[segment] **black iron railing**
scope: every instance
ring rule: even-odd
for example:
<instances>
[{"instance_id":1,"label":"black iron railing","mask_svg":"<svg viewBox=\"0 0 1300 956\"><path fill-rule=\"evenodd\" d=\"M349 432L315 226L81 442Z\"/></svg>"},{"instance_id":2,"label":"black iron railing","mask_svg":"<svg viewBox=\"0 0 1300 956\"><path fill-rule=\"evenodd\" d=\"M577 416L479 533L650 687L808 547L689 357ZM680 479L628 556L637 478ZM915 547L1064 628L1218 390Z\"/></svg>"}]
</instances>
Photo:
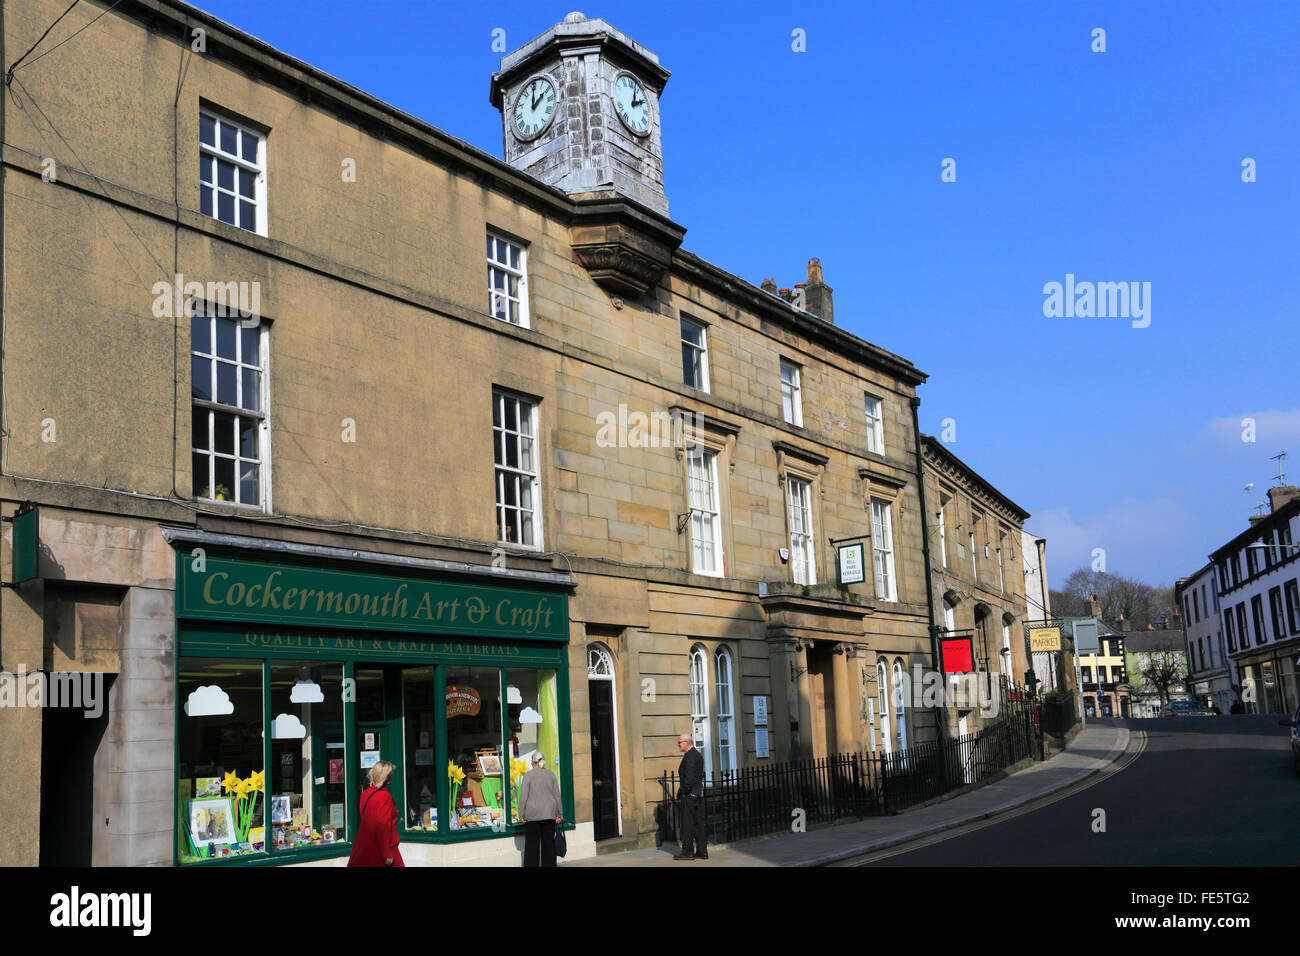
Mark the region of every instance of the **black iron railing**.
<instances>
[{"instance_id":1,"label":"black iron railing","mask_svg":"<svg viewBox=\"0 0 1300 956\"><path fill-rule=\"evenodd\" d=\"M980 784L1025 758L1043 759L1041 706L1014 685L1000 688L998 719L974 733L888 752L835 754L822 758L761 765L714 773L707 783L703 805L709 843L726 843L749 837L876 815L896 813L958 788ZM660 778L662 794L656 808L659 843L679 842L680 812L677 774L669 771Z\"/></svg>"}]
</instances>

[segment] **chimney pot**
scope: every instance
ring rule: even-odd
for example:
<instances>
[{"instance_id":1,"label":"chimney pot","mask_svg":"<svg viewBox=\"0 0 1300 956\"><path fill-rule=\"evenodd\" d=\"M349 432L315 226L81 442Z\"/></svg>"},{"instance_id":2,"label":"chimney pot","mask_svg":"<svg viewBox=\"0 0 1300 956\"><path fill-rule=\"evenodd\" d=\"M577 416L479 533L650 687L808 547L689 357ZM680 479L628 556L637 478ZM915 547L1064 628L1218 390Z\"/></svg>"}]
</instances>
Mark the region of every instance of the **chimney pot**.
<instances>
[{"instance_id":1,"label":"chimney pot","mask_svg":"<svg viewBox=\"0 0 1300 956\"><path fill-rule=\"evenodd\" d=\"M805 310L829 323L834 323L832 294L834 289L824 283L822 268L819 258L811 258L808 265L808 279L806 293Z\"/></svg>"},{"instance_id":2,"label":"chimney pot","mask_svg":"<svg viewBox=\"0 0 1300 956\"><path fill-rule=\"evenodd\" d=\"M760 287L763 290L772 294L776 294L777 288L774 278L766 278L762 280Z\"/></svg>"},{"instance_id":3,"label":"chimney pot","mask_svg":"<svg viewBox=\"0 0 1300 956\"><path fill-rule=\"evenodd\" d=\"M819 258L814 257L809 260L808 267L808 285L816 285L824 283L821 264Z\"/></svg>"}]
</instances>

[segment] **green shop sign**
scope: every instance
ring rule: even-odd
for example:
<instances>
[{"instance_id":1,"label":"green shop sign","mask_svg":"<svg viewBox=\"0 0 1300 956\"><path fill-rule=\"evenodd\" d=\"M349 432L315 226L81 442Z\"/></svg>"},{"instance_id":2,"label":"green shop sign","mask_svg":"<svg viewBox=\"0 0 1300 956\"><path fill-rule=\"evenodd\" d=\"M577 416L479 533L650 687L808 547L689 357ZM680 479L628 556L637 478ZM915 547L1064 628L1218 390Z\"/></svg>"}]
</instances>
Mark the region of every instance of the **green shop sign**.
<instances>
[{"instance_id":1,"label":"green shop sign","mask_svg":"<svg viewBox=\"0 0 1300 956\"><path fill-rule=\"evenodd\" d=\"M271 624L555 641L568 641L567 594L428 580L408 577L268 563L177 552L177 617L183 619L257 622Z\"/></svg>"},{"instance_id":2,"label":"green shop sign","mask_svg":"<svg viewBox=\"0 0 1300 956\"><path fill-rule=\"evenodd\" d=\"M353 660L372 662L495 664L564 667L564 649L553 642L525 644L450 638L423 638L407 636L376 637L373 633L359 633L342 630L318 631L295 629L247 629L207 624L195 624L181 628L180 651L185 656L242 656L286 659Z\"/></svg>"}]
</instances>

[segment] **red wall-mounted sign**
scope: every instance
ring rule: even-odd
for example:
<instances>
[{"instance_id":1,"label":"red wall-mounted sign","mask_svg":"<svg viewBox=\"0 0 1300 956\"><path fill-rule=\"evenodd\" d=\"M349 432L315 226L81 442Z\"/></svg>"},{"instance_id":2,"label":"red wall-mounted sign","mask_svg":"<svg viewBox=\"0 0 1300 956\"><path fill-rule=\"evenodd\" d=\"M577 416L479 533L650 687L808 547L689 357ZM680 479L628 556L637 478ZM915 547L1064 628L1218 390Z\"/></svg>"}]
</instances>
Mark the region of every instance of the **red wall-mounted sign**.
<instances>
[{"instance_id":1,"label":"red wall-mounted sign","mask_svg":"<svg viewBox=\"0 0 1300 956\"><path fill-rule=\"evenodd\" d=\"M969 637L945 638L940 640L941 670L945 673L966 673L974 671L973 639Z\"/></svg>"}]
</instances>

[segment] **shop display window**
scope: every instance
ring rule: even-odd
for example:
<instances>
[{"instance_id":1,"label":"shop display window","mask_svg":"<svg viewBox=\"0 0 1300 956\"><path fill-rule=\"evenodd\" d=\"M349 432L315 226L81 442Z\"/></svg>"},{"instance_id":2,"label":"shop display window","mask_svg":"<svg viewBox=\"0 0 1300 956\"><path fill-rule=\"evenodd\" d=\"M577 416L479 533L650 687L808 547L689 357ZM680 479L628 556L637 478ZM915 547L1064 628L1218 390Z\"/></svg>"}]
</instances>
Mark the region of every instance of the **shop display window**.
<instances>
[{"instance_id":1,"label":"shop display window","mask_svg":"<svg viewBox=\"0 0 1300 956\"><path fill-rule=\"evenodd\" d=\"M499 668L447 667L445 681L446 739L448 790L451 806L448 811L449 830L457 831L494 828L499 830L505 826L507 768L504 761L502 735L501 672Z\"/></svg>"},{"instance_id":2,"label":"shop display window","mask_svg":"<svg viewBox=\"0 0 1300 956\"><path fill-rule=\"evenodd\" d=\"M413 831L438 831L439 809L437 799L439 770L436 759L435 728L437 700L435 667L406 668L402 673L405 770L406 827Z\"/></svg>"},{"instance_id":3,"label":"shop display window","mask_svg":"<svg viewBox=\"0 0 1300 956\"><path fill-rule=\"evenodd\" d=\"M507 669L507 691L508 743L512 822L521 823L518 808L518 793L523 774L532 769L532 755L539 750L546 759L545 767L562 780L560 764L558 685L555 670Z\"/></svg>"},{"instance_id":4,"label":"shop display window","mask_svg":"<svg viewBox=\"0 0 1300 956\"><path fill-rule=\"evenodd\" d=\"M270 795L269 846L273 852L294 851L309 847L347 841L349 837L346 789L342 668L340 663L272 662L271 667L271 771L267 780Z\"/></svg>"},{"instance_id":5,"label":"shop display window","mask_svg":"<svg viewBox=\"0 0 1300 956\"><path fill-rule=\"evenodd\" d=\"M267 850L265 780L263 761L263 664L258 660L180 658L178 692L181 709L178 719L177 792L178 818L176 828L178 858L183 864L218 858L262 855Z\"/></svg>"},{"instance_id":6,"label":"shop display window","mask_svg":"<svg viewBox=\"0 0 1300 956\"><path fill-rule=\"evenodd\" d=\"M568 741L561 739L560 681L556 670L498 666L356 664L349 670L354 682L346 686L344 663L181 656L179 665L177 860L183 865L230 857L291 859L309 848L349 843L355 836L357 809L348 792L366 788L366 770L381 758L397 763L389 790L401 811L403 831L424 840L508 832L520 823L517 793L535 752L545 755L547 769L563 782ZM349 752L345 726L356 732Z\"/></svg>"}]
</instances>

